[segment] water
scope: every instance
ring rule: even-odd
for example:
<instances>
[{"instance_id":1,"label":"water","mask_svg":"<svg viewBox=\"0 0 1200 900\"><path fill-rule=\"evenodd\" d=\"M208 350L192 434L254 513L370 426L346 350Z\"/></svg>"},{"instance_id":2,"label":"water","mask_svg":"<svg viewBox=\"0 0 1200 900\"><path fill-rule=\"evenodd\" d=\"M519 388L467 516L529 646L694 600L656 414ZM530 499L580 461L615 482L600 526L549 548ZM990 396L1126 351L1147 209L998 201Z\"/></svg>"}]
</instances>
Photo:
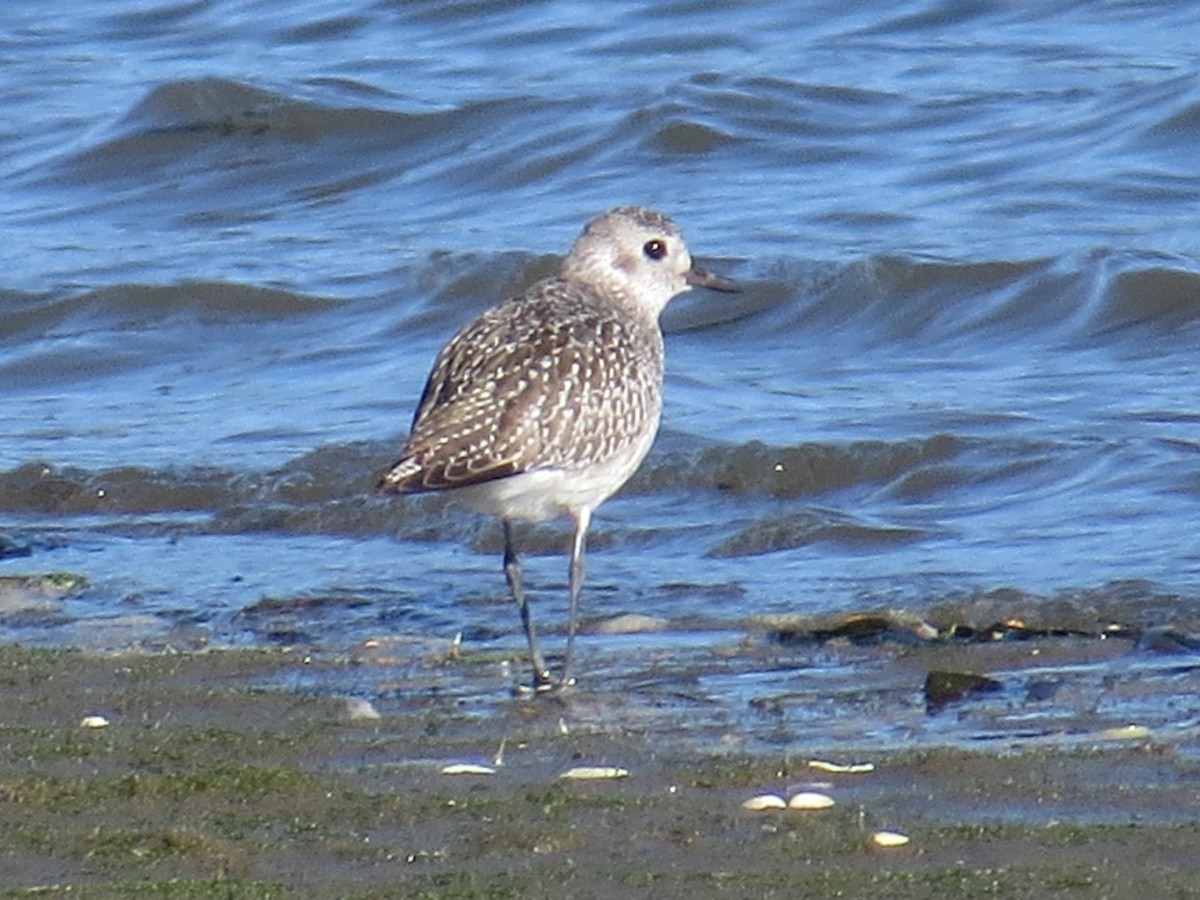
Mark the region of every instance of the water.
<instances>
[{"instance_id":1,"label":"water","mask_svg":"<svg viewBox=\"0 0 1200 900\"><path fill-rule=\"evenodd\" d=\"M182 629L220 643L294 641L336 650L385 632L499 641L519 649L519 627L499 575L499 530L426 498L388 504L368 495L400 446L434 352L465 319L549 272L589 216L620 203L648 204L674 216L704 265L746 284L741 296L689 294L669 308L665 430L642 471L595 519L584 613L598 620L633 610L664 616L675 630L737 627L775 615L930 609L1006 590L1019 614L1061 601L1130 622L1195 627L1200 609L1200 438L1196 348L1200 327L1200 83L1194 51L1200 11L1190 3L905 3L848 10L841 4L609 3L601 22L585 3L199 2L3 6L0 96L6 111L0 146L0 529L10 546L1 574L69 570L89 578L83 593L40 605L12 602L2 621L9 640L112 645L160 641ZM564 620L565 531L541 526L526 535L538 617L551 632Z\"/></svg>"}]
</instances>

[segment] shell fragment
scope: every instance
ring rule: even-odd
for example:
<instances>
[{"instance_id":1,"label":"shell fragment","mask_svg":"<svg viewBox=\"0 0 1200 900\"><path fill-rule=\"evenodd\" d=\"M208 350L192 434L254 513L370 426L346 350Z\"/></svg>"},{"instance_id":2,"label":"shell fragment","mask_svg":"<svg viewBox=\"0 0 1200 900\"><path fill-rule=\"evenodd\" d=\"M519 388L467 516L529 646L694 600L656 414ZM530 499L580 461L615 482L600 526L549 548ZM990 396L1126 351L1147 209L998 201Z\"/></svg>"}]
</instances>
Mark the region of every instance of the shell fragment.
<instances>
[{"instance_id":1,"label":"shell fragment","mask_svg":"<svg viewBox=\"0 0 1200 900\"><path fill-rule=\"evenodd\" d=\"M792 796L789 800L787 805L790 810L821 810L833 807L836 803L831 796L815 791L802 791Z\"/></svg>"},{"instance_id":2,"label":"shell fragment","mask_svg":"<svg viewBox=\"0 0 1200 900\"><path fill-rule=\"evenodd\" d=\"M623 768L608 766L579 766L567 770L560 775L560 779L581 780L592 780L624 778L629 775L629 771Z\"/></svg>"},{"instance_id":3,"label":"shell fragment","mask_svg":"<svg viewBox=\"0 0 1200 900\"><path fill-rule=\"evenodd\" d=\"M489 766L477 764L461 763L445 765L440 772L445 775L490 775L495 774L496 770Z\"/></svg>"},{"instance_id":4,"label":"shell fragment","mask_svg":"<svg viewBox=\"0 0 1200 900\"><path fill-rule=\"evenodd\" d=\"M860 774L873 772L875 768L874 763L840 764L823 760L810 760L808 764L810 768L830 773L841 774Z\"/></svg>"},{"instance_id":5,"label":"shell fragment","mask_svg":"<svg viewBox=\"0 0 1200 900\"><path fill-rule=\"evenodd\" d=\"M787 802L779 795L766 793L754 796L746 800L742 805L744 809L752 811L777 810L787 809Z\"/></svg>"}]
</instances>

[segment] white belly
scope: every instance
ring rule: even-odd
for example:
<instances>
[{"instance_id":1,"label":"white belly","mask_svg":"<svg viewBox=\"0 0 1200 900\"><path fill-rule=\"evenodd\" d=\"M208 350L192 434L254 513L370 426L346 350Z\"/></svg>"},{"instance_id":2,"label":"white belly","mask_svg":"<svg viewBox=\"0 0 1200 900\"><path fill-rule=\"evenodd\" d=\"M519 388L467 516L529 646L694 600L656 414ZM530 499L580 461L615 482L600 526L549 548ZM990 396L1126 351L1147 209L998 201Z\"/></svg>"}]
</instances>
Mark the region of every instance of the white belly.
<instances>
[{"instance_id":1,"label":"white belly","mask_svg":"<svg viewBox=\"0 0 1200 900\"><path fill-rule=\"evenodd\" d=\"M655 436L653 430L641 440L603 462L577 469L543 468L451 491L452 497L479 512L516 520L541 521L567 516L574 517L583 509L592 510L618 490L634 473L648 452Z\"/></svg>"}]
</instances>

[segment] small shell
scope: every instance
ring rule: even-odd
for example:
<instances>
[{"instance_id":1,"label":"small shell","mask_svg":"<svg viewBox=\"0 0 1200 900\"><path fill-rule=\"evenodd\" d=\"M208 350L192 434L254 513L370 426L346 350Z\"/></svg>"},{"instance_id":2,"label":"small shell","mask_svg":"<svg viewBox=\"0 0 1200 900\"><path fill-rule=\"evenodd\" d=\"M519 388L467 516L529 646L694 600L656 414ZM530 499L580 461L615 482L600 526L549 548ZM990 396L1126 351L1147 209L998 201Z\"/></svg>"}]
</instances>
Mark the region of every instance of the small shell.
<instances>
[{"instance_id":1,"label":"small shell","mask_svg":"<svg viewBox=\"0 0 1200 900\"><path fill-rule=\"evenodd\" d=\"M361 698L346 698L345 703L345 715L351 721L373 721L381 719L381 715L374 705L369 701Z\"/></svg>"},{"instance_id":2,"label":"small shell","mask_svg":"<svg viewBox=\"0 0 1200 900\"><path fill-rule=\"evenodd\" d=\"M742 805L744 809L752 811L760 811L776 809L787 809L787 802L779 795L766 793L754 796L746 800Z\"/></svg>"},{"instance_id":3,"label":"small shell","mask_svg":"<svg viewBox=\"0 0 1200 900\"><path fill-rule=\"evenodd\" d=\"M558 776L563 779L583 780L624 778L629 775L629 771L625 768L606 766L580 766L569 769Z\"/></svg>"},{"instance_id":4,"label":"small shell","mask_svg":"<svg viewBox=\"0 0 1200 900\"><path fill-rule=\"evenodd\" d=\"M110 723L108 719L100 715L87 715L80 721L80 726L84 728L90 728L95 729L107 727Z\"/></svg>"},{"instance_id":5,"label":"small shell","mask_svg":"<svg viewBox=\"0 0 1200 900\"><path fill-rule=\"evenodd\" d=\"M877 831L872 834L870 840L876 846L883 848L892 848L904 846L910 842L910 838L902 833L891 831Z\"/></svg>"},{"instance_id":6,"label":"small shell","mask_svg":"<svg viewBox=\"0 0 1200 900\"><path fill-rule=\"evenodd\" d=\"M808 764L810 768L818 769L825 772L843 774L859 774L872 772L876 769L873 763L842 764L821 760L810 760Z\"/></svg>"},{"instance_id":7,"label":"small shell","mask_svg":"<svg viewBox=\"0 0 1200 900\"><path fill-rule=\"evenodd\" d=\"M836 802L829 796L820 792L810 791L802 791L792 796L787 803L789 809L798 810L821 810L833 807Z\"/></svg>"},{"instance_id":8,"label":"small shell","mask_svg":"<svg viewBox=\"0 0 1200 900\"><path fill-rule=\"evenodd\" d=\"M456 764L450 764L443 767L441 773L445 775L490 775L495 774L496 770L488 766L476 764L460 763Z\"/></svg>"},{"instance_id":9,"label":"small shell","mask_svg":"<svg viewBox=\"0 0 1200 900\"><path fill-rule=\"evenodd\" d=\"M1102 740L1143 740L1152 737L1152 732L1148 727L1137 725L1122 726L1103 730L1096 736Z\"/></svg>"},{"instance_id":10,"label":"small shell","mask_svg":"<svg viewBox=\"0 0 1200 900\"><path fill-rule=\"evenodd\" d=\"M913 627L913 631L917 637L923 640L936 640L939 636L939 631L937 627L925 622L918 622Z\"/></svg>"}]
</instances>

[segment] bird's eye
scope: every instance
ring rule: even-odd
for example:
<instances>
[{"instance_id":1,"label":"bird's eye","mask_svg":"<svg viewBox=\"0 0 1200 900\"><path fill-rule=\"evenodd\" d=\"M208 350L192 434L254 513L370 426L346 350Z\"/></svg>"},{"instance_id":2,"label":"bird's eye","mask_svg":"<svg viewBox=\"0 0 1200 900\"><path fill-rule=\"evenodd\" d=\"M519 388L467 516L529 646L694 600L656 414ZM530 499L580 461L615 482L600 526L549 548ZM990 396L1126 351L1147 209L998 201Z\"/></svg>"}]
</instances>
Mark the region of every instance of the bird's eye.
<instances>
[{"instance_id":1,"label":"bird's eye","mask_svg":"<svg viewBox=\"0 0 1200 900\"><path fill-rule=\"evenodd\" d=\"M661 239L655 238L646 242L642 250L648 258L657 261L663 259L667 254L667 245L665 241Z\"/></svg>"}]
</instances>

